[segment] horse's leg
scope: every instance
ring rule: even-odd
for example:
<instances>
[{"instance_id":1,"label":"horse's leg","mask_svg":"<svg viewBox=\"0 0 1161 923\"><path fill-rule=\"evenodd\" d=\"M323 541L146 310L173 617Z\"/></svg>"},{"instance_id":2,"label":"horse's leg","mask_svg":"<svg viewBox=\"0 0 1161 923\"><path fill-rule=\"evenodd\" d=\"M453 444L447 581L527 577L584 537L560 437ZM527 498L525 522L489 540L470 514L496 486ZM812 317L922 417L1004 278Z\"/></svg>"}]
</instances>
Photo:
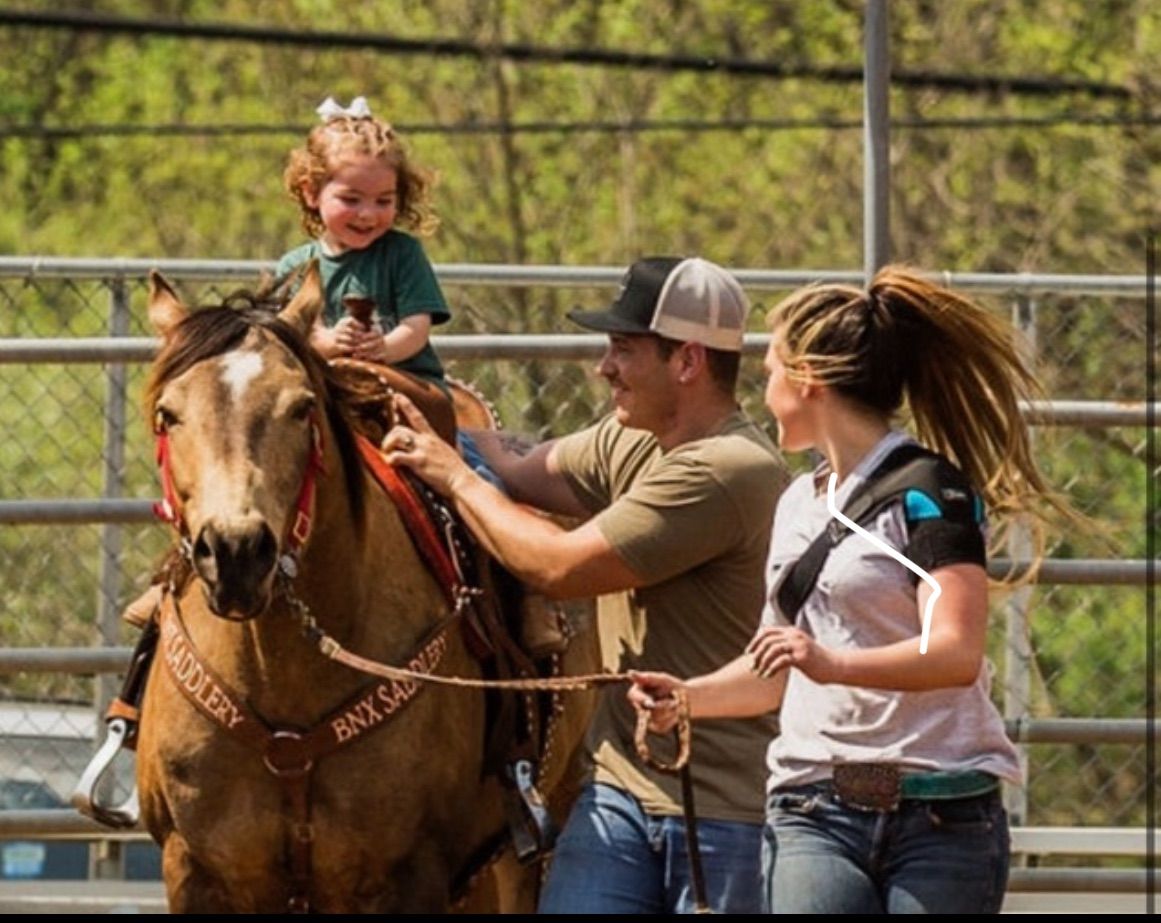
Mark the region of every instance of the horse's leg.
<instances>
[{"instance_id":1,"label":"horse's leg","mask_svg":"<svg viewBox=\"0 0 1161 923\"><path fill-rule=\"evenodd\" d=\"M503 852L473 884L467 893L452 909L454 913L468 915L491 914L530 914L535 913L538 900L542 867L539 862L523 864L517 858L509 846Z\"/></svg>"},{"instance_id":2,"label":"horse's leg","mask_svg":"<svg viewBox=\"0 0 1161 923\"><path fill-rule=\"evenodd\" d=\"M171 914L217 914L243 912L229 900L229 894L223 882L194 860L184 839L174 832L166 840L162 850L162 869L166 887L169 910Z\"/></svg>"},{"instance_id":3,"label":"horse's leg","mask_svg":"<svg viewBox=\"0 0 1161 923\"><path fill-rule=\"evenodd\" d=\"M446 857L434 842L428 840L417 843L407 856L391 869L386 887L372 899L361 901L347 912L366 913L442 914L447 912L450 900L448 886L451 874Z\"/></svg>"},{"instance_id":4,"label":"horse's leg","mask_svg":"<svg viewBox=\"0 0 1161 923\"><path fill-rule=\"evenodd\" d=\"M158 731L165 726L160 716L169 716L169 730L183 729L187 732L178 747L190 751L201 750L205 741L189 733L191 725L182 709L187 708L157 660L148 685L137 752L137 780L143 821L162 853L162 871L170 913L237 913L282 910L288 899L279 891L271 891L280 884L277 874L254 874L252 869L243 869L239 858L248 856L244 846L240 852L231 845L240 839L224 822L241 813L236 803L224 797L215 779L222 773L200 773L207 781L192 787L183 780L192 772L186 762L165 751ZM197 859L189 840L202 843L196 854L218 863L212 868ZM238 776L236 785L242 792L251 791L254 781ZM270 852L265 846L254 846L248 854L261 856ZM255 835L254 843L262 843L256 822L246 829ZM206 842L219 844L222 850L207 849ZM202 822L190 825L190 818L200 816ZM185 827L178 823L178 815L184 816Z\"/></svg>"}]
</instances>

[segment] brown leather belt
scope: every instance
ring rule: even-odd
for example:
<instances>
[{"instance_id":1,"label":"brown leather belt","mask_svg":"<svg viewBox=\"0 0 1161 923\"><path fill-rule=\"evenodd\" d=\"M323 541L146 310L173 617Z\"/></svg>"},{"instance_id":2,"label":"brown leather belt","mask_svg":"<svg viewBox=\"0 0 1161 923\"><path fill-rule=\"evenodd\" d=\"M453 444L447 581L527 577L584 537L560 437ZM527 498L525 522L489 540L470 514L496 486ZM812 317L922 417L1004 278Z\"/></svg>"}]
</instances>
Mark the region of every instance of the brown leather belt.
<instances>
[{"instance_id":1,"label":"brown leather belt","mask_svg":"<svg viewBox=\"0 0 1161 923\"><path fill-rule=\"evenodd\" d=\"M836 799L845 805L867 811L890 812L897 810L903 800L947 800L979 796L995 791L999 786L999 780L991 774L976 770L942 771L924 773L904 772L899 766L889 763L853 763L839 763L834 767L831 781Z\"/></svg>"}]
</instances>

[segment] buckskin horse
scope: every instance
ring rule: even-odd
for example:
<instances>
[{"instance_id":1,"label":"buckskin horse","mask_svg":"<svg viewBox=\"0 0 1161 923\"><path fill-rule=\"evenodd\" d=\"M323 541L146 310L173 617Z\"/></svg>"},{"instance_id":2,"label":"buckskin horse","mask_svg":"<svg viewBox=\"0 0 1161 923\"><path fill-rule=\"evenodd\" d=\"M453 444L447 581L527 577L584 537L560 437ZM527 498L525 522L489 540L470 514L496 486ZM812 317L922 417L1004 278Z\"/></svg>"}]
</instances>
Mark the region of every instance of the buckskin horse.
<instances>
[{"instance_id":1,"label":"buckskin horse","mask_svg":"<svg viewBox=\"0 0 1161 923\"><path fill-rule=\"evenodd\" d=\"M406 667L415 673L477 678L484 674L462 627L461 609L424 559L396 505L365 466L333 372L305 342L322 303L317 273L312 269L296 294L277 312L254 301L189 310L160 275L151 275L149 319L163 340L145 396L157 441L165 514L181 536L161 596L158 645L144 693L136 742L138 791L143 822L162 848L162 871L172 912L443 912L464 895L472 910L526 910L530 886L518 863L502 862L475 902L462 886L505 836L502 782L485 768L486 697L478 691L364 675L320 653L320 639L379 663ZM556 733L556 762L544 784L557 786L592 699L565 695L564 709L577 708ZM591 663L590 646L574 644L576 663Z\"/></svg>"}]
</instances>

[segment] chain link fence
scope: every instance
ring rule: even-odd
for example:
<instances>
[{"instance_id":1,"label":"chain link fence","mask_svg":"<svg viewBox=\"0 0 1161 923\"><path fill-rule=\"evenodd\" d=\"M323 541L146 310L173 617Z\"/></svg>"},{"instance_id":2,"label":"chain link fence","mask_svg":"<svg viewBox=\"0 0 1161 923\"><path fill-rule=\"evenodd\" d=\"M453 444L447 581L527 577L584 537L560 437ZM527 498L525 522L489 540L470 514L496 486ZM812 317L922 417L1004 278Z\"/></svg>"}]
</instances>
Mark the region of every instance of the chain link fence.
<instances>
[{"instance_id":1,"label":"chain link fence","mask_svg":"<svg viewBox=\"0 0 1161 923\"><path fill-rule=\"evenodd\" d=\"M121 623L119 612L144 587L171 539L167 530L148 519L148 502L158 496L151 438L140 403L149 353L145 262L0 260L0 472L0 633L11 660L0 674L0 777L45 785L63 802L92 751L99 714L117 686L115 674L75 674L59 666L41 670L19 660L30 649L84 649L133 645L136 632ZM1051 483L1094 523L1091 529L1054 537L1050 557L1069 560L1134 562L1103 578L1083 569L994 599L990 646L996 702L1013 723L1052 719L1143 719L1146 710L1145 511L1145 281L1138 277L958 276L948 280L1015 320L1027 337L1027 348L1053 402L1077 403L1066 424L1036 426L1040 457ZM564 319L569 307L605 304L621 275L617 268L438 267L454 320L435 333L450 374L474 384L495 403L506 428L544 438L569 432L595 419L607 405L607 389L592 371L600 338L584 337ZM1096 731L1062 743L1026 743L1028 787L1008 795L1016 824L1145 826L1146 782L1144 731L1112 734ZM762 314L788 290L813 279L859 281L859 273L754 273L738 272L756 304L740 392L747 411L774 430L762 403ZM159 263L189 303L215 303L235 288L257 284L260 263ZM129 361L112 361L110 343L122 344ZM28 352L29 343L47 347L51 360ZM800 470L807 459L789 459Z\"/></svg>"}]
</instances>

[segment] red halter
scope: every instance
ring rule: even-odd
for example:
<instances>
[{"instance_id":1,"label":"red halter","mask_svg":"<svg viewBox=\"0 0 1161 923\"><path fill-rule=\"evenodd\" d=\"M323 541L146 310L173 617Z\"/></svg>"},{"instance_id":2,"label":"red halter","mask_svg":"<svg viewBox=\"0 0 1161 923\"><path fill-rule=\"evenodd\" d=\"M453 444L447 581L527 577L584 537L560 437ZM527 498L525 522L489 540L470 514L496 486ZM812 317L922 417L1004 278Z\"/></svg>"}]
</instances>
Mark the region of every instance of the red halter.
<instances>
[{"instance_id":1,"label":"red halter","mask_svg":"<svg viewBox=\"0 0 1161 923\"><path fill-rule=\"evenodd\" d=\"M311 447L295 507L295 514L286 538L286 552L295 556L305 544L312 530L314 501L318 474L324 471L322 434L316 416L313 412L310 418ZM159 469L162 493L162 499L154 504L154 513L162 520L169 523L184 537L187 531L182 514L180 500L174 487L170 467L168 432L158 412L154 419L153 429L156 439L156 461Z\"/></svg>"}]
</instances>

